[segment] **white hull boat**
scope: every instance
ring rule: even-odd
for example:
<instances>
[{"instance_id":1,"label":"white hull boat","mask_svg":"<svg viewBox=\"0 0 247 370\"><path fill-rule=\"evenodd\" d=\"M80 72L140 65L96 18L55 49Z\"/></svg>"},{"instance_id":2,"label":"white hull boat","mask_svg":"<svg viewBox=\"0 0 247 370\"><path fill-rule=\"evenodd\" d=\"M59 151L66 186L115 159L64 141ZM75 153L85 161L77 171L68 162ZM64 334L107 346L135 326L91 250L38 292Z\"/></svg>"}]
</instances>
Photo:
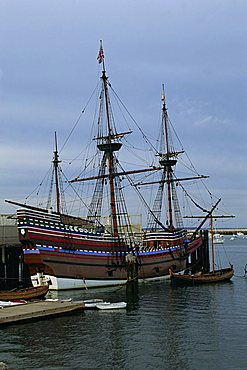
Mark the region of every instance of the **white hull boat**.
<instances>
[{"instance_id":1,"label":"white hull boat","mask_svg":"<svg viewBox=\"0 0 247 370\"><path fill-rule=\"evenodd\" d=\"M127 303L125 302L118 302L114 303L105 302L97 304L96 303L96 308L100 310L109 310L118 309L122 309L127 307Z\"/></svg>"}]
</instances>

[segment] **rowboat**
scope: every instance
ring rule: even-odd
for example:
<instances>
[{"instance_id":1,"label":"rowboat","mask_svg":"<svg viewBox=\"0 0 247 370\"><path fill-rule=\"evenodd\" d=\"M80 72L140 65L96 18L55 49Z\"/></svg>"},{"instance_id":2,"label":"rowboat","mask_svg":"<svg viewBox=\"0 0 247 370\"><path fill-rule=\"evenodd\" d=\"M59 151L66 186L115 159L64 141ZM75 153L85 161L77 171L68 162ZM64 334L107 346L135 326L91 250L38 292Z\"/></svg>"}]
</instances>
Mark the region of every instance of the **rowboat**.
<instances>
[{"instance_id":1,"label":"rowboat","mask_svg":"<svg viewBox=\"0 0 247 370\"><path fill-rule=\"evenodd\" d=\"M0 300L5 301L21 300L21 299L25 300L36 299L42 299L47 294L49 289L49 285L43 285L41 286L24 288L22 289L17 289L9 290L3 291L5 290L0 291Z\"/></svg>"},{"instance_id":2,"label":"rowboat","mask_svg":"<svg viewBox=\"0 0 247 370\"><path fill-rule=\"evenodd\" d=\"M232 266L231 267L212 271L210 272L198 272L194 274L175 273L171 271L170 272L170 276L172 284L192 285L196 285L208 283L214 283L228 281L232 278L234 274L234 270Z\"/></svg>"},{"instance_id":3,"label":"rowboat","mask_svg":"<svg viewBox=\"0 0 247 370\"><path fill-rule=\"evenodd\" d=\"M91 299L89 300L84 300L83 303L85 304L85 308L91 309L94 308L98 308L96 307L98 304L102 304L109 303L102 300L104 299Z\"/></svg>"},{"instance_id":4,"label":"rowboat","mask_svg":"<svg viewBox=\"0 0 247 370\"><path fill-rule=\"evenodd\" d=\"M106 310L121 309L126 308L127 304L126 302L118 302L112 303L108 302L104 302L102 303L96 304L96 308L100 310Z\"/></svg>"}]
</instances>

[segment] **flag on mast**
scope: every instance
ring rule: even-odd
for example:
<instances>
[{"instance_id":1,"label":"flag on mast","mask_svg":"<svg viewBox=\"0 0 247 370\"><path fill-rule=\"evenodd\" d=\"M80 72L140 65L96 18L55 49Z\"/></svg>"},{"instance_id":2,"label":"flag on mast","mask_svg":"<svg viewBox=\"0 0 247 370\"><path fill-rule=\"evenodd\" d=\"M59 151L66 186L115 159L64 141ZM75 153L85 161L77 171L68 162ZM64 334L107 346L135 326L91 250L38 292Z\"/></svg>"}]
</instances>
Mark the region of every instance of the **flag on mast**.
<instances>
[{"instance_id":1,"label":"flag on mast","mask_svg":"<svg viewBox=\"0 0 247 370\"><path fill-rule=\"evenodd\" d=\"M102 61L104 60L104 55L103 51L102 42L101 42L99 51L97 59L99 64L103 62Z\"/></svg>"}]
</instances>

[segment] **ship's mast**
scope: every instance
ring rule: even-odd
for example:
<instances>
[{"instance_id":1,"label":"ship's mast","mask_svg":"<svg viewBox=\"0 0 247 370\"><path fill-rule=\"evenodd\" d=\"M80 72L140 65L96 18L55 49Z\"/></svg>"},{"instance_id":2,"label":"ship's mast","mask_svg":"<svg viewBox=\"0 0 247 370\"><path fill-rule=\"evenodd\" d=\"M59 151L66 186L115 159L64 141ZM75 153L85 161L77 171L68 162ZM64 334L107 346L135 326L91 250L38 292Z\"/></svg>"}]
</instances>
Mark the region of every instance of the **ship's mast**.
<instances>
[{"instance_id":1,"label":"ship's mast","mask_svg":"<svg viewBox=\"0 0 247 370\"><path fill-rule=\"evenodd\" d=\"M172 155L169 144L168 119L165 98L164 85L162 85L162 121L163 129L164 129L166 153L162 154L161 152L161 158L159 162L164 168L166 172L167 191L168 203L168 230L170 231L174 230L173 218L172 207L172 191L171 187L172 177L172 171L173 173L172 167L176 164L177 160L173 158L172 159Z\"/></svg>"},{"instance_id":2,"label":"ship's mast","mask_svg":"<svg viewBox=\"0 0 247 370\"><path fill-rule=\"evenodd\" d=\"M118 237L118 228L116 206L115 190L114 181L114 152L119 150L121 148L122 144L118 142L113 141L114 136L113 134L112 127L109 110L109 103L108 92L107 79L105 67L104 56L103 52L102 43L101 43L99 56L101 56L101 61L103 61L102 80L102 84L105 103L106 116L107 124L107 134L97 146L100 151L103 151L107 159L107 162L109 174L110 198L110 203L112 222L113 232L113 236Z\"/></svg>"},{"instance_id":3,"label":"ship's mast","mask_svg":"<svg viewBox=\"0 0 247 370\"><path fill-rule=\"evenodd\" d=\"M215 267L215 263L214 248L214 239L213 224L213 217L212 213L210 219L210 223L211 239L211 246L212 262L212 270L214 273Z\"/></svg>"},{"instance_id":4,"label":"ship's mast","mask_svg":"<svg viewBox=\"0 0 247 370\"><path fill-rule=\"evenodd\" d=\"M168 118L165 99L164 85L162 85L162 98L161 96L162 104L161 136L160 149L158 153L160 158L159 162L163 171L161 180L157 181L149 182L145 182L139 185L153 184L157 183L159 185L156 197L154 203L153 208L153 212L149 214L148 224L148 228L152 230L156 230L160 222L156 222L161 220L162 207L164 192L164 186L166 183L167 197L167 217L166 228L170 231L174 231L174 218L176 222L176 227L183 228L183 224L181 215L177 196L174 184L173 170L172 168L177 162L176 158L181 152L174 151L171 146L171 138L169 137Z\"/></svg>"},{"instance_id":5,"label":"ship's mast","mask_svg":"<svg viewBox=\"0 0 247 370\"><path fill-rule=\"evenodd\" d=\"M120 177L125 176L129 179L128 175L145 172L161 170L162 167L149 166L149 168L127 171L123 169L118 161L115 153L119 151L122 146L121 139L127 135L132 134L131 130L124 132L117 132L115 125L109 94L109 86L111 86L106 75L106 71L102 43L101 43L97 61L103 65L101 78L102 84L100 96L100 101L98 127L98 133L96 137L98 150L103 152L98 175L94 176L80 178L78 177L68 182L75 182L96 180L96 184L89 209L88 218L93 221L97 221L101 218L104 192L104 186L107 180L109 187L109 194L111 229L111 233L114 237L126 239L126 235L133 237L133 233L131 229L131 224L124 198L121 183ZM118 171L117 167L122 168L122 171Z\"/></svg>"},{"instance_id":6,"label":"ship's mast","mask_svg":"<svg viewBox=\"0 0 247 370\"><path fill-rule=\"evenodd\" d=\"M55 132L55 148L53 161L55 177L56 196L56 212L59 213L60 213L60 195L59 184L58 167L60 162L58 153L57 144L57 139L56 130Z\"/></svg>"}]
</instances>

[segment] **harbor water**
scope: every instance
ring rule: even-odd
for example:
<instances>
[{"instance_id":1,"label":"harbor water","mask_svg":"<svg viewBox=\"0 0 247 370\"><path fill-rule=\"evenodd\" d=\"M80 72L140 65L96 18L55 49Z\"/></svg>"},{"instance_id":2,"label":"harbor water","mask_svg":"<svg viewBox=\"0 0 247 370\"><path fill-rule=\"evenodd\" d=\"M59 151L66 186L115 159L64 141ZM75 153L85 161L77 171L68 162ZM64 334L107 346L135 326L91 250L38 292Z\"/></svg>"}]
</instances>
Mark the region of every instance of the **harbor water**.
<instances>
[{"instance_id":1,"label":"harbor water","mask_svg":"<svg viewBox=\"0 0 247 370\"><path fill-rule=\"evenodd\" d=\"M227 266L229 261L234 265L235 273L232 282L200 286L182 287L171 287L169 281L140 284L138 290L123 287L95 290L52 293L51 297L82 299L101 298L109 302L127 301L127 309L108 311L89 310L74 315L36 322L9 326L0 330L0 360L6 363L10 369L105 369L128 369L132 370L151 369L218 369L247 369L247 353L246 349L247 329L247 275L245 278L245 266L247 262L247 238L240 237L233 240L226 236L224 245L216 245L223 266Z\"/></svg>"}]
</instances>

